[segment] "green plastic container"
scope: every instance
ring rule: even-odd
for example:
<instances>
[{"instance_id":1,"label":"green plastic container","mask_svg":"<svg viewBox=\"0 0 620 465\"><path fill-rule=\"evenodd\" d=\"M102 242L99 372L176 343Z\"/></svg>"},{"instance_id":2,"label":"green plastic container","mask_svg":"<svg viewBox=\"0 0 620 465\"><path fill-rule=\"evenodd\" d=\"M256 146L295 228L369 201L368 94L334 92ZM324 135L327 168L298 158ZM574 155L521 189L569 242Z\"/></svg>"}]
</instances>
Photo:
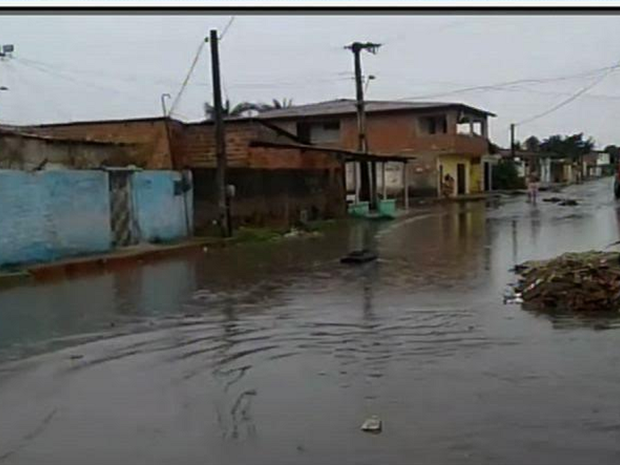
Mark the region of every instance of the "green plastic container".
<instances>
[{"instance_id":1,"label":"green plastic container","mask_svg":"<svg viewBox=\"0 0 620 465\"><path fill-rule=\"evenodd\" d=\"M357 204L353 204L349 205L349 210L348 210L350 215L358 217L365 217L369 212L369 202L358 202Z\"/></svg>"},{"instance_id":2,"label":"green plastic container","mask_svg":"<svg viewBox=\"0 0 620 465\"><path fill-rule=\"evenodd\" d=\"M379 200L378 205L378 211L381 216L392 218L396 217L396 199L385 199L383 200Z\"/></svg>"}]
</instances>

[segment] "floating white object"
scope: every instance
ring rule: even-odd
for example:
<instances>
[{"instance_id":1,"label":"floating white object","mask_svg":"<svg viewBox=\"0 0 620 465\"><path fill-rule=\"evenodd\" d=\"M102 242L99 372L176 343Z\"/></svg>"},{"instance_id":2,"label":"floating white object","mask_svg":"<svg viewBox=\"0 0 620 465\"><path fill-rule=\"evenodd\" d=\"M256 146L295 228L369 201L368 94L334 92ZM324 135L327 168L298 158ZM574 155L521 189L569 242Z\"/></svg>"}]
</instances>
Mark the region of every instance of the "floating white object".
<instances>
[{"instance_id":1,"label":"floating white object","mask_svg":"<svg viewBox=\"0 0 620 465\"><path fill-rule=\"evenodd\" d=\"M373 415L366 419L362 425L361 428L362 431L377 433L382 432L382 422L377 416Z\"/></svg>"}]
</instances>

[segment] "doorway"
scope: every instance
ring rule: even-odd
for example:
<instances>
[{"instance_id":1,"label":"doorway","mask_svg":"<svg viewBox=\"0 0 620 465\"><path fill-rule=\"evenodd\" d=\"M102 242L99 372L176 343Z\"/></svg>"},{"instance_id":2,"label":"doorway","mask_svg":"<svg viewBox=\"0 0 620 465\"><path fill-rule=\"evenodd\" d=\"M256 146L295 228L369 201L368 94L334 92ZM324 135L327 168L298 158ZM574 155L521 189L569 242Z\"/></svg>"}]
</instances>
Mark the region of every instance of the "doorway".
<instances>
[{"instance_id":1,"label":"doorway","mask_svg":"<svg viewBox=\"0 0 620 465\"><path fill-rule=\"evenodd\" d=\"M483 190L486 192L490 191L491 181L491 167L489 162L484 162L484 183Z\"/></svg>"},{"instance_id":2,"label":"doorway","mask_svg":"<svg viewBox=\"0 0 620 465\"><path fill-rule=\"evenodd\" d=\"M462 163L457 163L457 195L464 195L466 192L466 165Z\"/></svg>"},{"instance_id":3,"label":"doorway","mask_svg":"<svg viewBox=\"0 0 620 465\"><path fill-rule=\"evenodd\" d=\"M137 243L137 234L135 234L134 222L133 205L131 199L131 179L132 171L122 171L109 171L110 216L111 220L112 242L114 247L122 247L132 245Z\"/></svg>"}]
</instances>

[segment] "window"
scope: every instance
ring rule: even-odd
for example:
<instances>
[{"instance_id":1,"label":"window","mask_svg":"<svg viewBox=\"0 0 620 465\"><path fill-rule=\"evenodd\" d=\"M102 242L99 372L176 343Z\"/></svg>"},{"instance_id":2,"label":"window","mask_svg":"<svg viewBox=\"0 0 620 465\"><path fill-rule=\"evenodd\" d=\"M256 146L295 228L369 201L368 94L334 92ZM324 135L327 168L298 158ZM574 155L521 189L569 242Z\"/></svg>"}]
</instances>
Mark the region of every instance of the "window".
<instances>
[{"instance_id":1,"label":"window","mask_svg":"<svg viewBox=\"0 0 620 465\"><path fill-rule=\"evenodd\" d=\"M336 120L337 121L315 122L301 122L297 123L297 137L304 143L315 143L338 142L340 141L340 121Z\"/></svg>"},{"instance_id":2,"label":"window","mask_svg":"<svg viewBox=\"0 0 620 465\"><path fill-rule=\"evenodd\" d=\"M311 129L309 124L307 123L297 123L297 137L304 143L310 143L310 139Z\"/></svg>"},{"instance_id":3,"label":"window","mask_svg":"<svg viewBox=\"0 0 620 465\"><path fill-rule=\"evenodd\" d=\"M421 132L425 134L430 134L447 133L447 120L445 116L430 116L426 117L422 117L420 120L421 126Z\"/></svg>"}]
</instances>

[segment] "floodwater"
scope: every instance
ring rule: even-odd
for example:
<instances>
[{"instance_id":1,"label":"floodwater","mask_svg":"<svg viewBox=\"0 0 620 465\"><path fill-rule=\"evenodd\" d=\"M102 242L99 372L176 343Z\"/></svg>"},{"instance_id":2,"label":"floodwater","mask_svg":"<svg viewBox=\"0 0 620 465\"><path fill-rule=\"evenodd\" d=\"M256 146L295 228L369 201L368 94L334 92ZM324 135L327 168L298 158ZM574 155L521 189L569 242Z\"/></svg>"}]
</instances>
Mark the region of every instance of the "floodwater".
<instances>
[{"instance_id":1,"label":"floodwater","mask_svg":"<svg viewBox=\"0 0 620 465\"><path fill-rule=\"evenodd\" d=\"M592 319L531 313L501 300L508 283L514 279L508 268L523 260L604 247L620 238L620 212L612 197L611 178L569 188L564 192L583 201L575 208L541 202L535 208L520 197L493 203L477 202L431 207L410 219L371 225L357 224L334 228L324 238L249 245L185 256L125 270L51 283L0 290L0 463L5 464L289 464L617 464L620 460L620 324L611 317ZM364 243L379 251L380 261L362 266L341 266L339 257ZM360 425L371 414L383 419L383 433L375 435L360 431Z\"/></svg>"}]
</instances>

